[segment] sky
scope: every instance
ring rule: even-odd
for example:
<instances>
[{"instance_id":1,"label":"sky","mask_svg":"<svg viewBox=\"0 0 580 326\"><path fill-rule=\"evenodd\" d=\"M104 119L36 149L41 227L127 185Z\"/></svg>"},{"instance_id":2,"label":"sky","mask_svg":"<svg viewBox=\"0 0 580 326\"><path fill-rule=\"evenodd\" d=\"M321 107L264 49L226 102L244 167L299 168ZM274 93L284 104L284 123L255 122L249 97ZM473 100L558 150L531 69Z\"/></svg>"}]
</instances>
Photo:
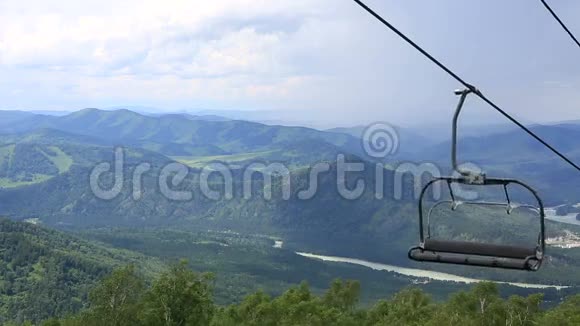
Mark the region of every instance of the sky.
<instances>
[{"instance_id":1,"label":"sky","mask_svg":"<svg viewBox=\"0 0 580 326\"><path fill-rule=\"evenodd\" d=\"M386 121L403 125L417 125L449 120L457 99L452 92L460 85L425 59L350 0L172 0L24 1L0 0L0 109L39 110L76 110L84 108L141 107L160 112L240 110L269 112L268 119L288 119L323 122L328 125L352 125L377 121ZM458 0L424 1L366 0L369 5L510 113L525 122L542 122L580 119L580 51L538 1ZM576 34L580 36L580 2L572 0L552 0L552 7ZM497 114L474 98L469 98L465 119L472 121L502 121Z\"/></svg>"}]
</instances>

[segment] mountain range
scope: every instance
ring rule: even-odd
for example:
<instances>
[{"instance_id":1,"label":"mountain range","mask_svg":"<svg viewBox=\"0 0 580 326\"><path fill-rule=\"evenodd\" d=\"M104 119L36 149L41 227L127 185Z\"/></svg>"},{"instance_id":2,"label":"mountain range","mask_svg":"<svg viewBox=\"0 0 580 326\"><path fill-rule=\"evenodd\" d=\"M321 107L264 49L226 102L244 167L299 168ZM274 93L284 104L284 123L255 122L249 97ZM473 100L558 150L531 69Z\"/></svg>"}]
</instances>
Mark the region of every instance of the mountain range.
<instances>
[{"instance_id":1,"label":"mountain range","mask_svg":"<svg viewBox=\"0 0 580 326\"><path fill-rule=\"evenodd\" d=\"M35 301L27 297L35 288L21 286L19 292L11 289L26 280L40 278L31 285L47 286L35 271L44 266L53 270L73 259L75 263L74 275L62 274L76 286L65 306L53 308L56 313L78 309L86 297L86 288L113 266L134 262L139 255L146 255L144 267L155 270L158 259L177 259L184 255L193 260L192 267L214 270L228 281L220 284L220 295L226 303L238 296L231 293L231 284L254 292L259 284L280 291L282 281L293 280L288 270L299 270L301 280L311 275L320 285L339 272L351 275L351 269L334 267L331 274L321 262L314 264L295 258L295 251L350 257L495 280L577 285L580 253L577 249L550 246L544 267L537 273L502 272L487 269L418 264L407 260L406 251L418 241L415 180L407 175L397 189L399 164L435 163L444 175L449 172L450 142L426 135L425 131L393 126L399 142L399 152L382 159L366 156L364 126L326 130L265 124L210 116L192 116L187 114L147 115L125 110L86 109L60 116L14 111L0 111L0 215L22 223L0 222L0 233L10 248L31 247L36 254L25 259L18 271L19 281L10 283L11 292L0 292L13 304L1 306L12 314L28 301L38 305L54 297L44 296ZM548 206L580 203L577 173L520 130L499 128L494 131L465 135L459 139L459 161L476 163L491 175L520 178L536 187ZM538 219L524 212L505 216L505 209L489 210L463 207L455 212L444 209L434 218L433 232L449 239L525 244L536 242ZM574 160L580 161L580 124L570 122L548 126L533 125L529 127ZM171 199L162 192L163 169L178 161L188 170L182 181L168 185L174 191L188 191L192 198ZM226 181L219 173L209 173L207 185L219 193L217 198L209 198L201 186L202 172L214 162L229 166L232 179L232 198L225 197ZM91 186L91 173L104 162L112 168L96 181L104 189L119 189L117 195L106 199L98 198ZM580 234L580 227L548 221L547 236L552 240ZM104 264L75 260L64 253L68 242L80 256L92 249ZM341 179L337 158L342 154L347 162L362 164L363 170L349 173ZM352 190L363 181L365 186L359 196L350 200L337 188L341 184ZM378 289L383 274L366 274L357 269L356 274ZM119 146L124 154L121 179L115 177L114 159ZM290 177L266 171L265 165L282 163L288 168ZM76 240L68 235L27 226L29 222L69 232L87 239ZM381 294L411 282L389 274L389 284ZM314 177L317 191L310 197L301 199L300 194L313 185ZM327 164L328 171L312 174L314 164ZM449 290L449 285L431 284L439 295ZM135 172L145 162L149 168L136 179ZM283 242L284 249L272 249L273 238ZM256 171L273 176L270 185L262 174ZM284 196L287 184L291 186L288 198ZM237 238L233 243L222 239L230 236ZM377 189L382 190L382 198L377 198ZM219 261L219 268L207 262ZM173 170L166 178L180 173ZM139 191L134 188L137 181L141 186Z\"/></svg>"},{"instance_id":2,"label":"mountain range","mask_svg":"<svg viewBox=\"0 0 580 326\"><path fill-rule=\"evenodd\" d=\"M283 235L290 246L293 242L298 249L310 248L331 253L339 253L409 264L402 255L412 243L417 225L413 181L405 177L400 200L394 200L396 169L400 162L435 162L444 171L448 170L449 142L425 145L426 140L415 131L397 128L402 133L399 155L385 158L380 182L375 176L377 163L365 156L360 135L361 127L323 131L301 127L272 126L239 120L200 119L178 114L150 116L126 110L109 111L86 109L63 116L50 116L0 110L0 214L17 220L34 218L48 225L67 228L114 225L135 226L158 225L178 225L185 228L216 227ZM484 136L462 138L460 144L460 160L473 160L492 174L521 177L537 187L550 205L580 203L580 193L572 171L519 131L513 130ZM124 146L125 156L123 182L118 196L108 200L96 199L88 181L92 170L100 162L113 162L115 146ZM245 188L243 176L245 166L255 163L286 163L290 170L291 192L289 200L282 198L283 179L274 178L272 199L263 198L264 180L257 175L253 175L250 199L241 195ZM200 170L212 161L230 165L233 178L233 198L208 199L199 187ZM191 191L192 199L180 201L171 200L160 194L159 177L164 166L175 161L187 164L191 173L175 189ZM580 127L572 124L555 126L533 126L534 130L573 157L579 152L574 142L580 134ZM345 183L350 190L363 179L366 189L356 200L345 199L337 190L337 157L343 153L349 161L362 163L365 171L348 174ZM311 177L309 165L329 161L329 171L318 175L318 192L308 200L298 199L298 193L308 188ZM144 161L152 166L142 177L142 191L136 201L133 187L133 170ZM223 179L214 174L209 181L216 189L224 189ZM106 189L113 184L113 173L106 173L101 181ZM375 187L382 187L384 199L376 200ZM557 227L552 235L558 235L566 227ZM391 250L386 252L379 247L388 243ZM421 149L413 151L413 143L421 143ZM495 238L507 237L514 232L506 228L507 233Z\"/></svg>"}]
</instances>

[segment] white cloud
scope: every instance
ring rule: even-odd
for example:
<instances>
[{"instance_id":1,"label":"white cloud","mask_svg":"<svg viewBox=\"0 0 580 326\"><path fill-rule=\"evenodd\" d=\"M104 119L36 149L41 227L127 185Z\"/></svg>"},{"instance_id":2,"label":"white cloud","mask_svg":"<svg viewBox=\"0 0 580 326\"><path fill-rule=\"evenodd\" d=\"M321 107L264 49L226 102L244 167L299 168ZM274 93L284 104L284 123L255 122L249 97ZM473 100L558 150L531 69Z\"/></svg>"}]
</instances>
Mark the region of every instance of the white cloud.
<instances>
[{"instance_id":1,"label":"white cloud","mask_svg":"<svg viewBox=\"0 0 580 326\"><path fill-rule=\"evenodd\" d=\"M222 0L213 2L199 1L130 1L118 6L117 1L91 1L77 13L61 12L57 9L36 8L29 13L10 1L5 2L0 15L0 65L51 65L67 62L106 66L142 56L144 52L152 51L158 60L188 60L198 53L210 57L212 66L219 66L221 62L226 67L239 67L252 50L260 51L267 50L265 42L275 45L276 34L258 33L249 26L243 26L237 30L228 27L229 22L244 20L251 24L252 20L268 17L274 19L286 15L306 16L306 1L273 1ZM92 14L95 4L104 8L111 8L111 12ZM212 39L205 39L208 32L214 33L212 29L218 29ZM239 59L226 51L239 51ZM9 4L16 5L12 9Z\"/></svg>"},{"instance_id":2,"label":"white cloud","mask_svg":"<svg viewBox=\"0 0 580 326\"><path fill-rule=\"evenodd\" d=\"M258 94L288 94L285 89L274 88L296 83L310 73L294 68L293 58L284 54L286 48L292 48L293 35L307 19L320 14L313 1L279 1L219 0L210 2L202 1L127 1L120 4L116 1L90 1L81 7L70 1L60 2L56 8L42 3L25 7L18 2L5 1L0 6L0 67L29 72L44 81L47 75L58 72L54 77L56 82L69 83L68 89L74 91L79 97L98 98L118 98L123 94L130 101L133 96L160 100L164 95L172 102L176 98L199 97L223 98L225 94L254 97ZM282 24L286 21L295 21L298 26L287 29L283 26L268 26L269 22Z\"/></svg>"},{"instance_id":3,"label":"white cloud","mask_svg":"<svg viewBox=\"0 0 580 326\"><path fill-rule=\"evenodd\" d=\"M292 1L218 0L213 2L197 1L126 1L120 4L116 1L90 1L81 6L71 1L62 1L55 4L40 3L26 7L17 2L3 2L0 6L0 69L14 73L23 73L30 78L17 77L12 80L25 89L34 85L39 97L42 91L67 90L60 95L64 98L101 102L120 101L150 102L178 104L193 100L221 101L230 105L251 106L253 101L269 103L288 99L294 90L313 78L318 69L307 69L307 51L320 49L322 43L304 39L304 32L312 34L313 20L321 20L326 14L321 8L327 1Z\"/></svg>"},{"instance_id":4,"label":"white cloud","mask_svg":"<svg viewBox=\"0 0 580 326\"><path fill-rule=\"evenodd\" d=\"M169 110L199 106L239 108L312 110L313 116L353 123L367 120L434 118L447 115L455 100L451 92L458 85L386 30L351 1L321 0L186 0L164 1L152 0L44 1L0 0L0 108L67 108L129 104L156 106ZM575 57L550 20L523 0L512 2L500 14L486 2L456 5L452 2L388 2L369 0L369 4L390 19L445 62L518 113L545 117L540 104L549 103L556 95L558 103L567 103L557 114L572 118L577 97L570 95L578 84L576 66L570 60ZM543 84L544 79L570 85L570 91L554 90L556 84ZM580 5L568 4L568 13L579 12ZM485 15L493 15L495 23L491 27ZM514 25L512 11L517 11L519 19ZM505 90L518 88L517 97ZM477 6L477 11L469 11L470 6ZM551 28L549 37L544 31Z\"/></svg>"}]
</instances>

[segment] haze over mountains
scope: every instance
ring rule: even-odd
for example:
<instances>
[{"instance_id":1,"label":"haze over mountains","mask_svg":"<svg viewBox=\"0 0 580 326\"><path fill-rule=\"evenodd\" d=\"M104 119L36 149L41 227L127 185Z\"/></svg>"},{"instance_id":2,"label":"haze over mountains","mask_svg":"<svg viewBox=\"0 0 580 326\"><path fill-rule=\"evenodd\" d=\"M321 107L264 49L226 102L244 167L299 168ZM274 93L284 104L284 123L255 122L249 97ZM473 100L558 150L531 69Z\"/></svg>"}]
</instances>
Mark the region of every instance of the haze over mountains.
<instances>
[{"instance_id":1,"label":"haze over mountains","mask_svg":"<svg viewBox=\"0 0 580 326\"><path fill-rule=\"evenodd\" d=\"M82 301L82 292L104 272L124 261L131 262L139 255L147 255L145 268L156 268L157 261L185 257L193 258L192 266L201 269L215 269L222 279L249 292L266 285L276 293L291 279L315 278L317 286L329 280L325 265L294 256L294 250L354 257L406 266L426 268L489 279L556 284L576 284L579 267L576 250L550 247L550 257L541 271L535 274L497 272L478 268L459 268L411 263L406 258L407 249L416 243L416 208L414 178L403 177L400 190L396 188L399 163L436 163L442 174L449 173L450 144L420 130L395 127L398 151L382 158L367 156L364 145L369 143L363 126L325 130L275 125L210 116L194 116L186 114L145 115L128 110L87 109L60 116L14 111L0 111L0 216L78 233L97 254L114 257L104 265L82 260L75 263L82 278L72 281L79 285L69 295ZM519 130L499 128L460 138L460 160L474 162L483 167L492 175L520 177L537 187L549 206L580 203L577 174ZM514 214L508 219L496 219L505 212L502 207L497 213L478 209L452 214L444 211L438 219L443 225L435 230L452 239L463 239L468 235L485 241L526 243L535 241L537 219L524 214ZM530 127L575 160L579 159L580 124L571 123ZM34 266L41 265L66 279L72 276L55 272L80 252L60 256L39 246L38 253L24 260L16 273L23 279L34 277ZM176 161L187 166L187 175L178 184L168 184L172 190L191 192L191 198L183 200L170 199L162 193L163 169ZM221 195L210 199L200 187L203 169L218 162L229 167L232 177L232 198L223 195L227 182L218 174L210 174L207 184ZM346 174L343 185L352 190L362 181L365 189L355 199L348 199L336 188L340 183L337 160L342 155L347 162L363 163L364 170ZM286 180L282 175L274 174L270 185L260 172L245 180L246 169L255 164L284 164L289 170L290 194L284 198ZM380 295L411 282L398 276L351 271L370 284L385 277L389 279L388 286L373 285L372 295ZM105 189L119 189L118 195L110 199L100 199L91 187L90 176L95 167L106 162L112 167L96 182ZM7 240L28 238L40 231L18 224L0 223ZM49 295L36 298L8 295L0 290L0 294L10 297L12 311L28 304L42 305L54 298ZM548 222L548 236L554 238L580 233L576 226ZM312 197L303 200L299 195L313 184L312 167L320 163L328 163L328 171L316 174L316 191ZM121 183L117 187L114 168L115 148L120 146L124 149ZM68 236L49 232L36 239L59 247ZM458 287L438 283L423 285L440 295ZM140 177L141 192L135 190L135 172L144 162L150 167ZM220 296L236 301L240 294L232 294L227 284L219 283ZM67 299L67 307L51 307L53 313L76 310L79 306ZM273 239L281 239L285 249L271 249ZM279 273L278 269L296 271L294 278ZM349 268L335 270L332 275L351 272ZM29 316L51 316L27 310ZM20 287L23 294L38 290ZM244 196L249 180L251 196ZM382 198L377 199L377 188L383 191ZM220 268L207 263L215 259ZM382 173L377 178L377 163ZM17 240L27 247L29 241ZM271 199L264 195L271 190ZM112 252L119 249L131 252Z\"/></svg>"},{"instance_id":2,"label":"haze over mountains","mask_svg":"<svg viewBox=\"0 0 580 326\"><path fill-rule=\"evenodd\" d=\"M361 137L364 127L340 128L323 131L302 127L272 126L253 122L176 114L149 116L126 110L105 111L96 109L86 109L63 116L51 116L15 111L0 111L0 193L1 213L18 218L43 216L52 223L74 223L82 211L83 223L104 218L109 224L117 216L122 222L137 219L145 221L160 221L167 217L175 218L206 217L217 212L215 203L201 201L192 209L185 203L171 203L156 197L153 191L144 195L152 203L149 207L155 214L147 213L147 205L129 200L131 193L124 193L112 202L100 203L91 198L87 180L90 170L99 162L112 162L114 145L126 147L126 166L135 166L142 162L152 163L154 170L145 180L152 188L156 187L154 174L166 163L176 161L186 164L192 169L200 169L213 161L236 165L237 169L255 162L278 162L288 164L296 180L308 180L308 171L303 169L322 161L335 162L339 154L368 161L369 167L363 174L371 173L370 163L377 160L364 153ZM576 187L578 179L574 171L560 162L533 140L519 130L510 130L485 135L462 137L460 143L460 160L473 162L495 175L520 177L537 187L550 205L580 203L580 190ZM449 172L449 142L437 142L415 130L395 127L398 133L399 151L383 160L388 169L394 169L400 162L437 163L443 175ZM572 123L550 126L532 126L533 130L574 159L580 160L580 153L576 143L580 133L580 125ZM308 221L317 225L316 219L329 214L315 211L328 208L321 199L317 204L296 203L296 208L287 202L254 205L276 207L281 220ZM343 210L341 216L352 210L352 216L359 210L366 211L369 218L385 205L404 206L404 202L382 201L344 204L337 198L328 199ZM318 218L309 221L307 216L296 217L294 211L304 213L311 204ZM327 176L322 190L327 192L336 182ZM33 198L37 195L33 205L22 205L27 196ZM393 183L393 174L389 171L385 177L390 187ZM243 211L249 208L245 207L236 214L253 214ZM59 187L63 192L50 191L54 187ZM219 213L227 216L226 210Z\"/></svg>"},{"instance_id":3,"label":"haze over mountains","mask_svg":"<svg viewBox=\"0 0 580 326\"><path fill-rule=\"evenodd\" d=\"M0 111L0 143L4 157L0 171L6 180L10 179L14 182L34 183L34 178L45 180L50 176L62 174L74 166L89 165L112 155L109 147L121 145L132 148L156 162L177 160L198 168L209 162L222 160L246 164L257 160L282 162L298 166L326 160L334 162L339 153L357 156L365 160L375 160L364 152L361 138L366 127L335 128L324 131L303 127L292 127L229 119L216 116L194 116L185 114L144 115L126 109L107 111L95 109L85 109L62 116L41 115L22 111ZM574 172L533 139L518 129L494 126L478 133L460 130L459 159L476 164L485 170L502 175L513 175L527 179L555 204L579 202L574 186L579 179ZM399 151L385 158L384 162L392 166L400 162L410 161L418 163L434 162L444 171L449 170L450 142L439 140L440 136L432 137L423 130L395 127ZM548 126L532 125L531 129L574 160L580 161L580 150L577 144L580 134L580 123L567 122ZM26 175L21 173L31 164L39 165ZM87 153L85 148L96 148L100 150ZM10 182L4 180L4 187L10 187ZM26 162L23 167L17 168L20 162Z\"/></svg>"}]
</instances>

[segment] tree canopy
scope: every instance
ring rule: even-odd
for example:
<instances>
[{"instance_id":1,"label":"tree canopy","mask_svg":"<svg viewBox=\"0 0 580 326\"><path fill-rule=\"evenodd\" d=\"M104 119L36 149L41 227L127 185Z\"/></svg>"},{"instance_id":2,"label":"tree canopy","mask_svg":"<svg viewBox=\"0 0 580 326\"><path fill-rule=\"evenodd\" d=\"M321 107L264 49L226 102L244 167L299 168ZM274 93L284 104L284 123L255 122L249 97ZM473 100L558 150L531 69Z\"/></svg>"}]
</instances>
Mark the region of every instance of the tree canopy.
<instances>
[{"instance_id":1,"label":"tree canopy","mask_svg":"<svg viewBox=\"0 0 580 326\"><path fill-rule=\"evenodd\" d=\"M85 311L61 320L53 319L43 322L44 326L105 325L164 325L168 326L205 325L245 325L249 326L260 325L353 325L433 325L501 326L554 325L563 326L580 324L580 295L572 296L554 308L542 309L543 296L539 294L502 298L495 283L483 282L474 285L469 291L457 292L444 302L437 302L419 288L405 288L389 299L380 300L370 307L359 307L360 283L352 280L334 280L324 294L315 294L305 282L288 290L278 297L272 297L261 290L248 296L240 303L224 306L215 305L213 301L213 274L198 273L188 269L186 261L180 261L163 273L148 286L132 266L117 269L99 283L90 293L90 306Z\"/></svg>"}]
</instances>

